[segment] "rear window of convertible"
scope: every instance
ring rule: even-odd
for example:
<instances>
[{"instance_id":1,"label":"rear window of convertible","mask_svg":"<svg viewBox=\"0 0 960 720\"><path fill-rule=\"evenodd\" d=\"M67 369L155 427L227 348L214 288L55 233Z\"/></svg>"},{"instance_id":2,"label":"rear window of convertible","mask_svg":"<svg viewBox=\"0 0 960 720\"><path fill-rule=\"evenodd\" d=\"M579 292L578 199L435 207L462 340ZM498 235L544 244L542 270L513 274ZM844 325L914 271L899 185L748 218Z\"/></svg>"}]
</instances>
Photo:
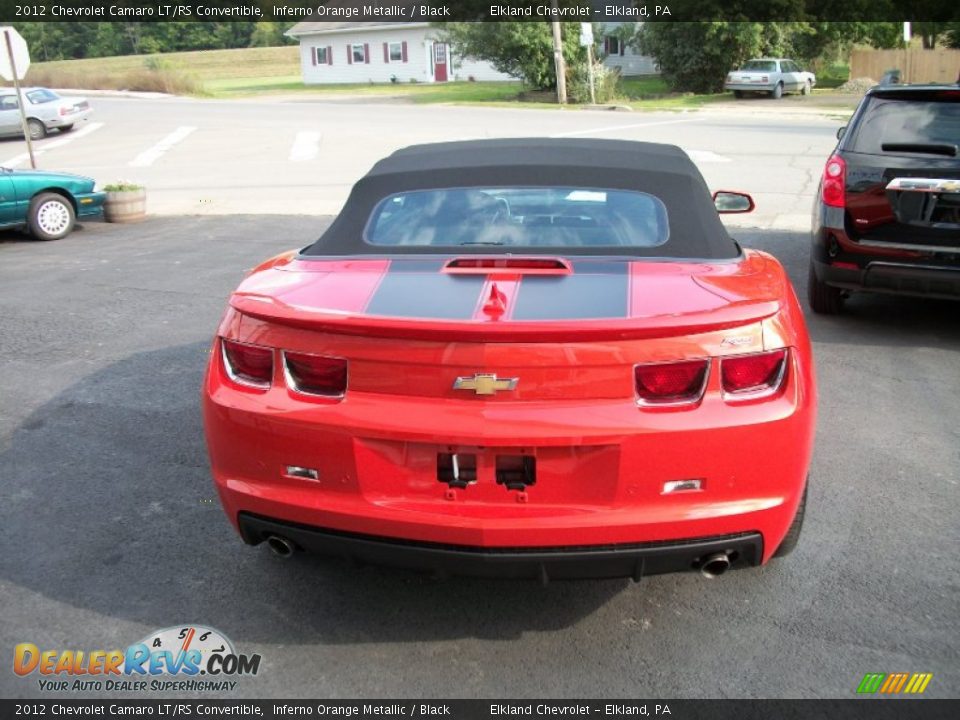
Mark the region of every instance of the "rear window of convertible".
<instances>
[{"instance_id":1,"label":"rear window of convertible","mask_svg":"<svg viewBox=\"0 0 960 720\"><path fill-rule=\"evenodd\" d=\"M365 230L365 241L376 246L452 247L457 246L499 246L525 248L620 247L656 247L667 243L670 234L666 207L660 199L650 194L633 191L570 187L473 187L412 191L394 194L381 201L375 208Z\"/></svg>"}]
</instances>

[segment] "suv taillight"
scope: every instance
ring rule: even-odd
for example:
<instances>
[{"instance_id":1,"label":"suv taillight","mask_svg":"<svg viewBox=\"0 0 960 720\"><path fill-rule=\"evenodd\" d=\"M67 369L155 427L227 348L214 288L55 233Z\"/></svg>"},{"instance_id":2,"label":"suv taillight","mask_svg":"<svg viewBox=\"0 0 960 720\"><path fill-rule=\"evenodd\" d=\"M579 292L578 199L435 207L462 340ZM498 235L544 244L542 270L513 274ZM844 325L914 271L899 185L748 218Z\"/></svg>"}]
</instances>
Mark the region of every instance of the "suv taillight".
<instances>
[{"instance_id":1,"label":"suv taillight","mask_svg":"<svg viewBox=\"0 0 960 720\"><path fill-rule=\"evenodd\" d=\"M720 362L721 384L727 400L746 399L755 399L772 395L778 391L782 384L785 375L787 359L787 349L782 349L774 351L740 356L730 356L722 358Z\"/></svg>"},{"instance_id":2,"label":"suv taillight","mask_svg":"<svg viewBox=\"0 0 960 720\"><path fill-rule=\"evenodd\" d=\"M287 383L291 390L299 393L340 399L345 394L347 383L347 372L348 364L346 359L341 358L283 351L284 370Z\"/></svg>"},{"instance_id":3,"label":"suv taillight","mask_svg":"<svg viewBox=\"0 0 960 720\"><path fill-rule=\"evenodd\" d=\"M828 206L841 208L845 207L846 164L843 158L838 155L832 155L826 164L823 173L821 185L821 194L823 202Z\"/></svg>"},{"instance_id":4,"label":"suv taillight","mask_svg":"<svg viewBox=\"0 0 960 720\"><path fill-rule=\"evenodd\" d=\"M221 338L222 355L224 367L229 378L234 382L241 385L262 389L269 388L273 374L273 350L270 348L238 342Z\"/></svg>"},{"instance_id":5,"label":"suv taillight","mask_svg":"<svg viewBox=\"0 0 960 720\"><path fill-rule=\"evenodd\" d=\"M654 406L668 406L691 405L700 401L704 393L709 367L709 359L650 364L642 364L635 366L635 384L638 401L641 405Z\"/></svg>"}]
</instances>

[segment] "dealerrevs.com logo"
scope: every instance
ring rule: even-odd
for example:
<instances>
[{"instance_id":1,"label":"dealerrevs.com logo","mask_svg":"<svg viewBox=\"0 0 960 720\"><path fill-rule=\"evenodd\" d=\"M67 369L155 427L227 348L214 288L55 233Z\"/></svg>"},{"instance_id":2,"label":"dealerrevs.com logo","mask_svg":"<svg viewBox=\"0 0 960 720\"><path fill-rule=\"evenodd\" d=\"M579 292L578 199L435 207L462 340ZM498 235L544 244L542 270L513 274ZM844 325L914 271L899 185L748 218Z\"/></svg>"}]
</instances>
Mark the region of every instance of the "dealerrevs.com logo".
<instances>
[{"instance_id":1,"label":"dealerrevs.com logo","mask_svg":"<svg viewBox=\"0 0 960 720\"><path fill-rule=\"evenodd\" d=\"M123 650L102 650L42 649L31 642L15 645L13 671L21 677L36 675L40 691L167 691L229 691L235 689L238 677L257 675L262 657L258 654L238 654L227 637L215 629L197 625L171 627L152 633Z\"/></svg>"}]
</instances>

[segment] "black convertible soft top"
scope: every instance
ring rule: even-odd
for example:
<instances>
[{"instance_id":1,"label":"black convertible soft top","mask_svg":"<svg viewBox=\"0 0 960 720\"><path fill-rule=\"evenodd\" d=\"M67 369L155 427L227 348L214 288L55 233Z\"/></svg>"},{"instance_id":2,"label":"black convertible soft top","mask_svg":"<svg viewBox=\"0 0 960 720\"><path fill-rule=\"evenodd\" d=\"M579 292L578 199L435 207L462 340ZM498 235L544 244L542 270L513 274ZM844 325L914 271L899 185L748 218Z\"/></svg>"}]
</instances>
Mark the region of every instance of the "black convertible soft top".
<instances>
[{"instance_id":1,"label":"black convertible soft top","mask_svg":"<svg viewBox=\"0 0 960 720\"><path fill-rule=\"evenodd\" d=\"M301 251L303 256L382 255L388 250L390 254L437 254L451 249L428 246L396 246L389 249L364 242L364 231L376 207L385 198L399 192L471 187L530 187L549 186L640 191L658 197L666 207L669 221L669 241L656 247L564 248L564 255L622 255L686 259L732 259L741 253L722 225L702 175L683 150L672 145L617 140L520 138L464 141L418 145L399 150L379 162L355 184L342 211L318 241ZM510 247L465 246L456 248L456 254L496 254L517 251ZM523 254L556 254L556 248L523 249Z\"/></svg>"}]
</instances>

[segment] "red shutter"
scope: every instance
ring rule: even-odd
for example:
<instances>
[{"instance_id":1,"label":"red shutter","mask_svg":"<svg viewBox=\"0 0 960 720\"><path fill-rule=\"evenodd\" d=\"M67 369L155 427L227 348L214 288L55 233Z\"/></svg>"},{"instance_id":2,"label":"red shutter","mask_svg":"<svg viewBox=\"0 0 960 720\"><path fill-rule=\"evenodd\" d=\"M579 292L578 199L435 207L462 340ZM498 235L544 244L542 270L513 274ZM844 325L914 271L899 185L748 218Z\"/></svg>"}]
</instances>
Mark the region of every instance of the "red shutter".
<instances>
[{"instance_id":1,"label":"red shutter","mask_svg":"<svg viewBox=\"0 0 960 720\"><path fill-rule=\"evenodd\" d=\"M315 47L310 47L312 65L315 66L317 65L317 48Z\"/></svg>"},{"instance_id":2,"label":"red shutter","mask_svg":"<svg viewBox=\"0 0 960 720\"><path fill-rule=\"evenodd\" d=\"M349 43L347 46L347 50L348 64L352 64L352 47Z\"/></svg>"},{"instance_id":3,"label":"red shutter","mask_svg":"<svg viewBox=\"0 0 960 720\"><path fill-rule=\"evenodd\" d=\"M407 45L407 41L403 41L402 44L402 62L406 63L408 60Z\"/></svg>"},{"instance_id":4,"label":"red shutter","mask_svg":"<svg viewBox=\"0 0 960 720\"><path fill-rule=\"evenodd\" d=\"M624 56L625 54L625 43L623 39L624 38L620 38L619 45L619 52L620 56Z\"/></svg>"},{"instance_id":5,"label":"red shutter","mask_svg":"<svg viewBox=\"0 0 960 720\"><path fill-rule=\"evenodd\" d=\"M370 55L369 44L365 42L364 47L364 62L368 64L370 63Z\"/></svg>"},{"instance_id":6,"label":"red shutter","mask_svg":"<svg viewBox=\"0 0 960 720\"><path fill-rule=\"evenodd\" d=\"M388 64L390 60L389 55L389 46L387 42L383 42L383 51L384 63Z\"/></svg>"},{"instance_id":7,"label":"red shutter","mask_svg":"<svg viewBox=\"0 0 960 720\"><path fill-rule=\"evenodd\" d=\"M609 37L604 37L604 54L609 54L609 45L610 47Z\"/></svg>"},{"instance_id":8,"label":"red shutter","mask_svg":"<svg viewBox=\"0 0 960 720\"><path fill-rule=\"evenodd\" d=\"M328 65L332 66L333 62L333 53L332 46L327 46L327 61Z\"/></svg>"}]
</instances>

